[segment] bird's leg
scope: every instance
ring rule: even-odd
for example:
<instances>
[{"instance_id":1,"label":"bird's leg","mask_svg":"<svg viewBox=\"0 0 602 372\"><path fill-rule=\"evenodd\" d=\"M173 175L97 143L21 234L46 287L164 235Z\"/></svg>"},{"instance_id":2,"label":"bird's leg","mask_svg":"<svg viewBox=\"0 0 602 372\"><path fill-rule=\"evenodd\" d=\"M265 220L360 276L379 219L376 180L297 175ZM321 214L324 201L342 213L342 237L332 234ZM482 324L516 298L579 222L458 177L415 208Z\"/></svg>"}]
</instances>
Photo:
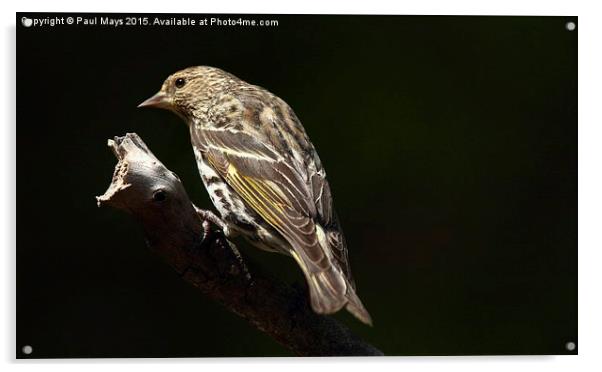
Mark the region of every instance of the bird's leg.
<instances>
[{"instance_id":1,"label":"bird's leg","mask_svg":"<svg viewBox=\"0 0 602 372\"><path fill-rule=\"evenodd\" d=\"M229 236L230 231L227 224L210 210L204 210L194 206L196 212L203 221L208 221L214 224L223 232L226 237ZM206 235L207 236L210 230L206 224L203 224L204 234L204 239Z\"/></svg>"},{"instance_id":2,"label":"bird's leg","mask_svg":"<svg viewBox=\"0 0 602 372\"><path fill-rule=\"evenodd\" d=\"M202 241L203 243L209 241L208 239L210 239L212 231L211 230L211 226L208 220L203 220L202 224L203 232Z\"/></svg>"},{"instance_id":3,"label":"bird's leg","mask_svg":"<svg viewBox=\"0 0 602 372\"><path fill-rule=\"evenodd\" d=\"M223 233L226 238L227 243L227 247L234 256L236 260L239 264L238 269L233 266L229 267L229 275L235 275L238 273L244 274L247 281L252 281L251 276L239 250L233 242L228 239L230 232L228 225L223 220L218 217L210 210L203 210L193 205L197 214L202 220L203 236L202 238L203 242L208 242L212 232L210 222L216 225Z\"/></svg>"}]
</instances>

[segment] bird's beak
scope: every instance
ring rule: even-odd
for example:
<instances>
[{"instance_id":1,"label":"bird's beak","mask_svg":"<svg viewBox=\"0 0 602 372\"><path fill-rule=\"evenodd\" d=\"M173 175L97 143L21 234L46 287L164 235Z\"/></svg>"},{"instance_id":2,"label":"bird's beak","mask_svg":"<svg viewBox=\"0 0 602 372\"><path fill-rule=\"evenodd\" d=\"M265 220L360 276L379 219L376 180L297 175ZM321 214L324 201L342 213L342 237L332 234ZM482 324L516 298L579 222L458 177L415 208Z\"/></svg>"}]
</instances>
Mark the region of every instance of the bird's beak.
<instances>
[{"instance_id":1,"label":"bird's beak","mask_svg":"<svg viewBox=\"0 0 602 372\"><path fill-rule=\"evenodd\" d=\"M138 108L149 107L166 109L170 109L172 105L171 99L166 94L161 91L146 100L137 106Z\"/></svg>"}]
</instances>

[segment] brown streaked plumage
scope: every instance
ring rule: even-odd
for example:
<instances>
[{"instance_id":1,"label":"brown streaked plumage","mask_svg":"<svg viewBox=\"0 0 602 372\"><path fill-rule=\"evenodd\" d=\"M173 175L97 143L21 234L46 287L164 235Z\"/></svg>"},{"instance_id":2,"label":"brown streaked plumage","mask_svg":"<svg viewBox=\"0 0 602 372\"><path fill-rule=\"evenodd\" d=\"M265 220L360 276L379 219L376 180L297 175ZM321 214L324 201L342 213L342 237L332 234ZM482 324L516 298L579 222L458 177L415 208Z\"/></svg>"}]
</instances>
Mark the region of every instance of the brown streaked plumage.
<instances>
[{"instance_id":1,"label":"brown streaked plumage","mask_svg":"<svg viewBox=\"0 0 602 372\"><path fill-rule=\"evenodd\" d=\"M315 312L323 314L333 313L345 307L364 323L371 324L371 317L355 293L355 285L350 272L346 243L334 209L329 185L319 157L295 113L284 101L263 88L249 84L220 69L204 66L186 68L168 77L158 93L144 102L138 107L158 107L174 111L188 124L194 150L202 180L222 218L205 211L204 216L219 224L227 236L242 235L258 248L291 255L302 269L310 289L310 302Z\"/></svg>"}]
</instances>

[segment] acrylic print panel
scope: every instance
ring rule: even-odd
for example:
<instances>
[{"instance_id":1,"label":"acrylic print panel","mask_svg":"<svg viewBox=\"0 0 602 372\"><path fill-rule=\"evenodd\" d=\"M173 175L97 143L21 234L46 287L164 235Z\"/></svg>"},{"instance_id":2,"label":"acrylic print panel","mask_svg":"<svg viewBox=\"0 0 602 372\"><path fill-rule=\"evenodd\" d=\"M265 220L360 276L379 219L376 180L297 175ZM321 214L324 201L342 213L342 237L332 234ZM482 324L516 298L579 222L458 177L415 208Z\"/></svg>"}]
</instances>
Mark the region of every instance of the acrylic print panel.
<instances>
[{"instance_id":1,"label":"acrylic print panel","mask_svg":"<svg viewBox=\"0 0 602 372\"><path fill-rule=\"evenodd\" d=\"M577 17L380 16L18 13L17 18L17 141L18 145L17 358L154 357L227 357L325 355L577 354ZM197 215L192 205L214 212ZM190 66L209 66L178 72Z\"/></svg>"}]
</instances>

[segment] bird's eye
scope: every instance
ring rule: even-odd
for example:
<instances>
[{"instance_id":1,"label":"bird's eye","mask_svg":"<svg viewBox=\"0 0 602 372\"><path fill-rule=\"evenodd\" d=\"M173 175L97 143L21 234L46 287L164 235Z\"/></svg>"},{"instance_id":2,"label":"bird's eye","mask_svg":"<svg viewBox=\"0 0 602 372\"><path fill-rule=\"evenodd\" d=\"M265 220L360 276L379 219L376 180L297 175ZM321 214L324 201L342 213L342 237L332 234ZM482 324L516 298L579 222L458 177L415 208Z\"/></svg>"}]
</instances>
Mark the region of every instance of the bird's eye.
<instances>
[{"instance_id":1,"label":"bird's eye","mask_svg":"<svg viewBox=\"0 0 602 372\"><path fill-rule=\"evenodd\" d=\"M179 79L176 79L175 84L176 88L182 88L185 84L186 83L185 79L181 78L177 78Z\"/></svg>"}]
</instances>

